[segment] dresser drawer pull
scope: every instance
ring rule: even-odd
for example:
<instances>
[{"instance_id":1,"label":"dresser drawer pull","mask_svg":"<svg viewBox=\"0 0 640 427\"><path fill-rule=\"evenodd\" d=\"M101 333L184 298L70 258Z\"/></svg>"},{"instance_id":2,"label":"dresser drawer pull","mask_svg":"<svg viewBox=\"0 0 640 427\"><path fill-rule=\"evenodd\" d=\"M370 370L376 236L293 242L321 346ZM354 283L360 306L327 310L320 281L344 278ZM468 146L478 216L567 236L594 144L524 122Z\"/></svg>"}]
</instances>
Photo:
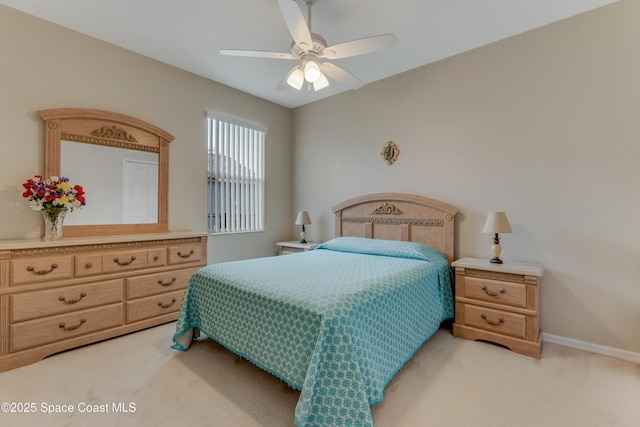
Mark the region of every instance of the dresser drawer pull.
<instances>
[{"instance_id":1,"label":"dresser drawer pull","mask_svg":"<svg viewBox=\"0 0 640 427\"><path fill-rule=\"evenodd\" d=\"M90 263L86 263L85 265L85 269L91 269L93 267L92 263L88 262Z\"/></svg>"},{"instance_id":2,"label":"dresser drawer pull","mask_svg":"<svg viewBox=\"0 0 640 427\"><path fill-rule=\"evenodd\" d=\"M157 255L156 254L153 258L154 261L158 261L160 257Z\"/></svg>"},{"instance_id":3,"label":"dresser drawer pull","mask_svg":"<svg viewBox=\"0 0 640 427\"><path fill-rule=\"evenodd\" d=\"M48 270L37 270L37 271L31 266L27 266L26 270L33 273L33 274L40 275L45 275L50 273L59 266L55 263L53 263L52 265L51 263L51 268Z\"/></svg>"},{"instance_id":4,"label":"dresser drawer pull","mask_svg":"<svg viewBox=\"0 0 640 427\"><path fill-rule=\"evenodd\" d=\"M158 280L158 284L164 287L170 286L171 285L177 280L176 277L174 277L168 282L163 282L162 280Z\"/></svg>"},{"instance_id":5,"label":"dresser drawer pull","mask_svg":"<svg viewBox=\"0 0 640 427\"><path fill-rule=\"evenodd\" d=\"M500 288L498 292L489 291L487 287L488 286L482 286L481 288L488 296L495 297L499 297L506 292L505 291L503 288Z\"/></svg>"},{"instance_id":6,"label":"dresser drawer pull","mask_svg":"<svg viewBox=\"0 0 640 427\"><path fill-rule=\"evenodd\" d=\"M182 252L180 251L177 252L177 255L180 257L184 259L188 258L195 253L193 249L187 254L182 254Z\"/></svg>"},{"instance_id":7,"label":"dresser drawer pull","mask_svg":"<svg viewBox=\"0 0 640 427\"><path fill-rule=\"evenodd\" d=\"M70 305L70 304L74 304L77 303L87 296L88 295L84 292L82 292L78 298L73 299L69 299L67 300L65 296L61 296L59 297L59 301L63 302Z\"/></svg>"},{"instance_id":8,"label":"dresser drawer pull","mask_svg":"<svg viewBox=\"0 0 640 427\"><path fill-rule=\"evenodd\" d=\"M172 303L166 304L161 303L163 302L158 302L158 306L164 309L171 307L177 300L174 297L171 302Z\"/></svg>"},{"instance_id":9,"label":"dresser drawer pull","mask_svg":"<svg viewBox=\"0 0 640 427\"><path fill-rule=\"evenodd\" d=\"M66 326L65 323L60 323L58 327L67 331L70 331L78 329L83 324L86 322L86 319L81 319L79 324L76 325Z\"/></svg>"},{"instance_id":10,"label":"dresser drawer pull","mask_svg":"<svg viewBox=\"0 0 640 427\"><path fill-rule=\"evenodd\" d=\"M114 258L114 262L121 266L126 266L131 264L132 262L136 260L136 256L131 256L129 261L120 261L119 258Z\"/></svg>"},{"instance_id":11,"label":"dresser drawer pull","mask_svg":"<svg viewBox=\"0 0 640 427\"><path fill-rule=\"evenodd\" d=\"M488 317L484 314L482 314L481 317L487 324L494 326L499 326L503 324L504 322L504 318L500 317L498 321L493 321L486 318Z\"/></svg>"}]
</instances>

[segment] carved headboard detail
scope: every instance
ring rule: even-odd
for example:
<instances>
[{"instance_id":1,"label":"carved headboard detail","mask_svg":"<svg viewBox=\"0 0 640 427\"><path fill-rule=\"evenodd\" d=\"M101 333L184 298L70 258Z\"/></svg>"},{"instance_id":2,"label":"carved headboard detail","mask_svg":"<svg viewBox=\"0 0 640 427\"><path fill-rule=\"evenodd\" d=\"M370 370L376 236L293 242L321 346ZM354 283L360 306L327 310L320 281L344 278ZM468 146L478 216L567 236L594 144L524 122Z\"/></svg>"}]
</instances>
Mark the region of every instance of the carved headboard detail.
<instances>
[{"instance_id":1,"label":"carved headboard detail","mask_svg":"<svg viewBox=\"0 0 640 427\"><path fill-rule=\"evenodd\" d=\"M401 193L378 193L357 197L338 204L333 209L335 216L335 236L355 236L360 237L418 242L438 249L446 255L450 262L454 260L454 218L458 210L454 206L432 199L421 196Z\"/></svg>"}]
</instances>

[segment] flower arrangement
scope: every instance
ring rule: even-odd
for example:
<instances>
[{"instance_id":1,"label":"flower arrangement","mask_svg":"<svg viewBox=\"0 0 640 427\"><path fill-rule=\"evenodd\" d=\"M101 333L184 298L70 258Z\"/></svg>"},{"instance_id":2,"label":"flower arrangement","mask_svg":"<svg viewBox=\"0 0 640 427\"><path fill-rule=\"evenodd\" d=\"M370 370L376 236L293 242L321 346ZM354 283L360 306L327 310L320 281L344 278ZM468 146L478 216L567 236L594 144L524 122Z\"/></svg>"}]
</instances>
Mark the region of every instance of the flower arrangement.
<instances>
[{"instance_id":1,"label":"flower arrangement","mask_svg":"<svg viewBox=\"0 0 640 427\"><path fill-rule=\"evenodd\" d=\"M29 200L29 207L34 210L39 211L43 210L50 213L53 213L61 209L65 209L72 211L85 205L85 194L83 189L80 185L70 186L68 178L53 176L45 180L42 176L36 175L33 179L29 179L22 185L26 190L22 195Z\"/></svg>"}]
</instances>

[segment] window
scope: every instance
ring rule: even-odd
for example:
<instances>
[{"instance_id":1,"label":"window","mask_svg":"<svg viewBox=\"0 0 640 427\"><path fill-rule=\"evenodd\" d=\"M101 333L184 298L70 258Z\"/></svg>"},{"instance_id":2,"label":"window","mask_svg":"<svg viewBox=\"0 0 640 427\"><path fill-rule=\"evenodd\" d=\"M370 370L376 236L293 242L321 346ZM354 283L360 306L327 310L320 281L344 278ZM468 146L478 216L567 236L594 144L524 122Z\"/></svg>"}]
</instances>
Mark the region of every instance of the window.
<instances>
[{"instance_id":1,"label":"window","mask_svg":"<svg viewBox=\"0 0 640 427\"><path fill-rule=\"evenodd\" d=\"M208 126L208 231L213 233L251 232L264 231L264 158L266 129L262 126L245 122L218 114L207 114Z\"/></svg>"}]
</instances>

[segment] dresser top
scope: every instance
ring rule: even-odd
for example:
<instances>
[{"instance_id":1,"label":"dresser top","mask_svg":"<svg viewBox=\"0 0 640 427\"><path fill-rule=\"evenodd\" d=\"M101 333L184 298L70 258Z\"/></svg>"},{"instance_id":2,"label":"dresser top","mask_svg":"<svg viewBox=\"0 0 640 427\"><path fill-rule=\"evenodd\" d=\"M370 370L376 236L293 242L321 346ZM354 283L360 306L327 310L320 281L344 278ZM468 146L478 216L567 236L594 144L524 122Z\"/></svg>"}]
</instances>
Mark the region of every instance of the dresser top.
<instances>
[{"instance_id":1,"label":"dresser top","mask_svg":"<svg viewBox=\"0 0 640 427\"><path fill-rule=\"evenodd\" d=\"M543 266L538 264L530 263L503 261L503 264L492 264L488 258L476 258L466 257L456 260L451 264L453 267L462 268L478 269L488 271L528 275L542 277L544 270Z\"/></svg>"},{"instance_id":2,"label":"dresser top","mask_svg":"<svg viewBox=\"0 0 640 427\"><path fill-rule=\"evenodd\" d=\"M0 250L14 250L34 248L57 247L84 245L147 241L156 240L179 239L208 236L208 233L201 232L179 231L174 232L141 234L121 235L96 236L90 237L79 237L65 238L55 241L45 241L41 238L10 240L0 240Z\"/></svg>"}]
</instances>

